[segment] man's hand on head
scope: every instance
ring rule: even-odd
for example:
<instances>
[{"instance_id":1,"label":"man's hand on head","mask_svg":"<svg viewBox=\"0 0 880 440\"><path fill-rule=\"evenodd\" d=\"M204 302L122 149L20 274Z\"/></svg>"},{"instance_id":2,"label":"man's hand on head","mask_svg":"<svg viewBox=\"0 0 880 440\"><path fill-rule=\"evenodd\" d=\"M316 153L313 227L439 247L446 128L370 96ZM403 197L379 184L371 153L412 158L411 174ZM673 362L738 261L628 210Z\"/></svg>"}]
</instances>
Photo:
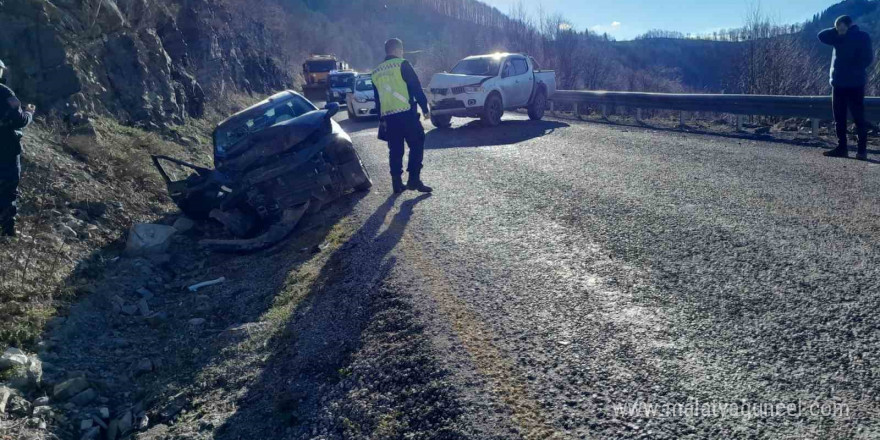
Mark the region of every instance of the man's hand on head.
<instances>
[{"instance_id":1,"label":"man's hand on head","mask_svg":"<svg viewBox=\"0 0 880 440\"><path fill-rule=\"evenodd\" d=\"M36 108L34 104L27 104L26 108L25 106L25 111L33 114L36 110Z\"/></svg>"}]
</instances>

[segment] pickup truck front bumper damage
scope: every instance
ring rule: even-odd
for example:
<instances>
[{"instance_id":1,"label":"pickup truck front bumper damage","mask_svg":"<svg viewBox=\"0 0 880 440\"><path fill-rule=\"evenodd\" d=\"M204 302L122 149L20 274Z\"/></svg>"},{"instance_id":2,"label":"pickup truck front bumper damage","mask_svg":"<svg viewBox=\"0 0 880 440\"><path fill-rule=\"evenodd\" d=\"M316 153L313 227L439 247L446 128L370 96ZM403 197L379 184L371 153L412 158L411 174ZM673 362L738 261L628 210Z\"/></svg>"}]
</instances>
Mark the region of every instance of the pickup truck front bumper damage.
<instances>
[{"instance_id":1,"label":"pickup truck front bumper damage","mask_svg":"<svg viewBox=\"0 0 880 440\"><path fill-rule=\"evenodd\" d=\"M453 96L451 97L444 96L438 97L436 95L430 104L431 113L435 115L442 116L447 115L457 117L479 117L483 112L484 107L476 103L484 103L484 98L479 98L472 95Z\"/></svg>"}]
</instances>

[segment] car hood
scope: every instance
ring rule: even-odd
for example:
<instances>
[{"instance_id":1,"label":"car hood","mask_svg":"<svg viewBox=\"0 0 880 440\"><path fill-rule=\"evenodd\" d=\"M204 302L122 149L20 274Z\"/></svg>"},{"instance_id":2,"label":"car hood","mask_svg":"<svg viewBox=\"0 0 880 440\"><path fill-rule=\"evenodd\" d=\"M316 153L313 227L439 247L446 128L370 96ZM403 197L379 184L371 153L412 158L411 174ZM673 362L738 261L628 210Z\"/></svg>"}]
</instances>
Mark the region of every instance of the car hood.
<instances>
[{"instance_id":1,"label":"car hood","mask_svg":"<svg viewBox=\"0 0 880 440\"><path fill-rule=\"evenodd\" d=\"M492 76L484 75L465 75L445 73L440 73L433 76L429 84L429 88L447 88L467 86L476 84L480 84L492 78Z\"/></svg>"},{"instance_id":2,"label":"car hood","mask_svg":"<svg viewBox=\"0 0 880 440\"><path fill-rule=\"evenodd\" d=\"M295 118L274 125L251 135L228 147L222 155L215 152L215 168L230 177L236 174L266 163L271 163L277 155L296 148L318 130L325 130L327 134L341 130L332 120L327 110L314 110Z\"/></svg>"}]
</instances>

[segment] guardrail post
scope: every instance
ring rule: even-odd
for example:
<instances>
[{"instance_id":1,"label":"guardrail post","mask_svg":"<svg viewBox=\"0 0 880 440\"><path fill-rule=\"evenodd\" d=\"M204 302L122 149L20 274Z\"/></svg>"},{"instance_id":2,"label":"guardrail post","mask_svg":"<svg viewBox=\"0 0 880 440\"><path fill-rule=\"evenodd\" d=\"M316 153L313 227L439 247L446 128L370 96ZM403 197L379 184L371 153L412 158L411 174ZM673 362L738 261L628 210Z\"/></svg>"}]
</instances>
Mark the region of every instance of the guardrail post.
<instances>
[{"instance_id":1,"label":"guardrail post","mask_svg":"<svg viewBox=\"0 0 880 440\"><path fill-rule=\"evenodd\" d=\"M744 126L743 128L744 122L744 115L737 115L736 118L736 131L740 132L744 131Z\"/></svg>"},{"instance_id":2,"label":"guardrail post","mask_svg":"<svg viewBox=\"0 0 880 440\"><path fill-rule=\"evenodd\" d=\"M639 108L637 109L636 110L636 122L641 123L642 121L642 110L643 109Z\"/></svg>"},{"instance_id":3,"label":"guardrail post","mask_svg":"<svg viewBox=\"0 0 880 440\"><path fill-rule=\"evenodd\" d=\"M551 115L554 115L555 117L554 102L555 101L551 101L553 100L549 101L550 108L549 108Z\"/></svg>"},{"instance_id":4,"label":"guardrail post","mask_svg":"<svg viewBox=\"0 0 880 440\"><path fill-rule=\"evenodd\" d=\"M818 137L819 135L819 119L812 118L811 123L811 132L813 137Z\"/></svg>"},{"instance_id":5,"label":"guardrail post","mask_svg":"<svg viewBox=\"0 0 880 440\"><path fill-rule=\"evenodd\" d=\"M608 119L607 110L607 105L603 104L602 107L602 118L607 120Z\"/></svg>"},{"instance_id":6,"label":"guardrail post","mask_svg":"<svg viewBox=\"0 0 880 440\"><path fill-rule=\"evenodd\" d=\"M680 111L679 118L679 127L685 127L685 113L684 111Z\"/></svg>"},{"instance_id":7,"label":"guardrail post","mask_svg":"<svg viewBox=\"0 0 880 440\"><path fill-rule=\"evenodd\" d=\"M578 103L575 102L573 105L573 111L575 118L580 119L579 107Z\"/></svg>"}]
</instances>

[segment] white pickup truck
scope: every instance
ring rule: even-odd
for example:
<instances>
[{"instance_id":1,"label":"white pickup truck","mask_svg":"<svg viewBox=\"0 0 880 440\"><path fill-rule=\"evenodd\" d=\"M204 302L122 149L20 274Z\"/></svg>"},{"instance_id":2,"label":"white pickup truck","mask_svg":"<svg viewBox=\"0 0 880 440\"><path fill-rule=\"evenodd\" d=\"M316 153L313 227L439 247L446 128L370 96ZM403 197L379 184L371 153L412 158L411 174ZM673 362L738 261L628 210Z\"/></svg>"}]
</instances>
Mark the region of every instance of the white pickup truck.
<instances>
[{"instance_id":1,"label":"white pickup truck","mask_svg":"<svg viewBox=\"0 0 880 440\"><path fill-rule=\"evenodd\" d=\"M486 125L494 126L498 125L505 110L527 108L530 119L539 121L543 116L548 100L556 91L556 83L555 72L542 70L534 59L528 55L505 53L496 53L487 55L471 56L459 61L449 73L434 74L429 84L431 120L434 126L440 128L451 127L451 117L471 117L480 118Z\"/></svg>"}]
</instances>

